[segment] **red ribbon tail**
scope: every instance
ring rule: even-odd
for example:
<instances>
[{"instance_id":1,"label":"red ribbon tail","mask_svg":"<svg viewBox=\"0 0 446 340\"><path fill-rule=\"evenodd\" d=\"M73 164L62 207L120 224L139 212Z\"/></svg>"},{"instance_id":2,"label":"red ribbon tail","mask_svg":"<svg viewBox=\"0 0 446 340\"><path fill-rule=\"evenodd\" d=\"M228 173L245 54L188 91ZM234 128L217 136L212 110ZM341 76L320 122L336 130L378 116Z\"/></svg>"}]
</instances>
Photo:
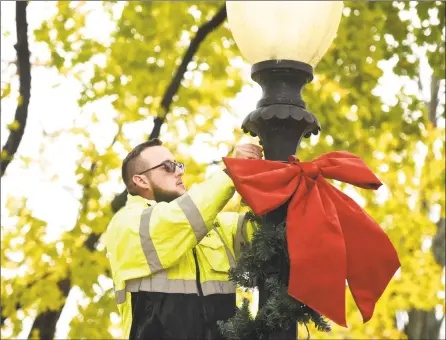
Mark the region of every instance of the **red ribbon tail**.
<instances>
[{"instance_id":1,"label":"red ribbon tail","mask_svg":"<svg viewBox=\"0 0 446 340\"><path fill-rule=\"evenodd\" d=\"M345 246L341 229L334 205L317 184L305 176L288 208L287 229L287 238L290 261L289 295L342 326L347 327L345 313L345 281L346 275ZM308 193L307 187L312 187Z\"/></svg>"},{"instance_id":2,"label":"red ribbon tail","mask_svg":"<svg viewBox=\"0 0 446 340\"><path fill-rule=\"evenodd\" d=\"M331 186L327 193L336 206L338 215L344 236L347 255L347 278L350 290L365 322L371 319L374 311L375 305L385 290L388 284L400 266L400 263L396 251L388 237L375 221L358 205L350 197Z\"/></svg>"}]
</instances>

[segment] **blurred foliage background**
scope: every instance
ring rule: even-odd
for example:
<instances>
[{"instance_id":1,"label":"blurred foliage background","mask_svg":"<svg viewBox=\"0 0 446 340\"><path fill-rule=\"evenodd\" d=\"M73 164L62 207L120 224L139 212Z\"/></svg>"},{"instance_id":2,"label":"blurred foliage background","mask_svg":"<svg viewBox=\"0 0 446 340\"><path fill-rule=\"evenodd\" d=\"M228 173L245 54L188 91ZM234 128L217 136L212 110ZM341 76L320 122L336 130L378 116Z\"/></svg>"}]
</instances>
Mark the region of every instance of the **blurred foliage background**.
<instances>
[{"instance_id":1,"label":"blurred foliage background","mask_svg":"<svg viewBox=\"0 0 446 340\"><path fill-rule=\"evenodd\" d=\"M186 184L202 181L243 136L239 124L260 97L259 87L249 78L249 66L244 62L228 28L223 2L30 1L1 3L2 27L1 132L2 148L1 324L2 338L62 338L111 339L120 337L119 319L114 299L107 258L101 237L112 215L123 203L123 185L119 178L121 161L130 149L151 136L159 136L187 166ZM347 303L349 329L334 326L332 333L322 334L310 328L312 339L438 339L444 336L445 211L444 191L445 77L445 2L374 2L345 2L344 13L336 39L324 58L316 68L314 81L306 86L303 94L309 110L315 113L322 126L321 135L304 141L299 152L299 159L309 160L329 151L346 150L363 158L385 185L377 193L358 191L346 184L339 187L355 198L385 230L397 249L402 266L379 302L372 320L364 325L351 297ZM255 313L256 293L239 290L238 297L247 296ZM240 210L240 198L235 196L226 209ZM299 338L307 337L304 329L299 329Z\"/></svg>"}]
</instances>

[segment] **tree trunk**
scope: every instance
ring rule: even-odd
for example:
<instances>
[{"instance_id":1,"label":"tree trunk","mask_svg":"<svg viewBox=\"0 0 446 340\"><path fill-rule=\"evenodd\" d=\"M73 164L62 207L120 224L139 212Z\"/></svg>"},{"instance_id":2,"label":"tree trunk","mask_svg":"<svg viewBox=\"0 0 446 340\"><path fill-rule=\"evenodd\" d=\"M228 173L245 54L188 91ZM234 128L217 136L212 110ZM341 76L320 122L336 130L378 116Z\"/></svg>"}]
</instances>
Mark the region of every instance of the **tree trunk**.
<instances>
[{"instance_id":1,"label":"tree trunk","mask_svg":"<svg viewBox=\"0 0 446 340\"><path fill-rule=\"evenodd\" d=\"M51 310L42 313L38 315L34 321L31 332L28 339L35 339L33 336L35 332L38 332L38 339L43 340L51 340L54 338L57 322L61 314L63 307L58 310L53 311ZM62 293L65 298L67 297L71 288L71 283L70 279L65 279L58 282L58 286Z\"/></svg>"}]
</instances>

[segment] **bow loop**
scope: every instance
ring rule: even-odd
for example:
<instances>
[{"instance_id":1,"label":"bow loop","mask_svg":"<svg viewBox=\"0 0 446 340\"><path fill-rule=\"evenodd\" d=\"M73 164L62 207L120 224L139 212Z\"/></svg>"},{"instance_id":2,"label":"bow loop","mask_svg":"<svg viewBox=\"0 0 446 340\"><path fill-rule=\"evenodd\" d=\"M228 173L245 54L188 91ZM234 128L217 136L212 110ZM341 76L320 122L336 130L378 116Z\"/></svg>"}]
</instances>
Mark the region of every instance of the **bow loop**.
<instances>
[{"instance_id":1,"label":"bow loop","mask_svg":"<svg viewBox=\"0 0 446 340\"><path fill-rule=\"evenodd\" d=\"M291 155L286 163L263 160L253 160L222 158L238 192L256 214L262 215L279 207L291 198L288 208L286 225L287 231L287 243L290 260L290 276L288 291L290 295L338 324L345 326L345 280L349 281L349 287L363 316L364 322L371 318L376 303L400 265L396 251L387 236L376 223L352 200L329 184L324 178L338 180L367 189L376 189L382 184L379 180L360 158L347 152L329 152L310 162L303 162Z\"/></svg>"}]
</instances>

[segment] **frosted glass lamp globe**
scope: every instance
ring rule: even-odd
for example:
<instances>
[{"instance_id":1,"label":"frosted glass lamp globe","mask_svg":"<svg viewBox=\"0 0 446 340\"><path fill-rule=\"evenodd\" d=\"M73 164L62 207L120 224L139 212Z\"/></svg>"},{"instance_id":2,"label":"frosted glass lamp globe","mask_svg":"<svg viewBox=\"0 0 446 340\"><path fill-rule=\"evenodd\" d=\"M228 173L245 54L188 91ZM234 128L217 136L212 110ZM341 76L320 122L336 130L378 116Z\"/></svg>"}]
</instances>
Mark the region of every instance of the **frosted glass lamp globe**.
<instances>
[{"instance_id":1,"label":"frosted glass lamp globe","mask_svg":"<svg viewBox=\"0 0 446 340\"><path fill-rule=\"evenodd\" d=\"M334 39L342 16L343 1L227 1L226 6L229 25L235 41L244 57L252 64L268 60L292 60L302 62L310 65L314 68L326 52Z\"/></svg>"}]
</instances>

